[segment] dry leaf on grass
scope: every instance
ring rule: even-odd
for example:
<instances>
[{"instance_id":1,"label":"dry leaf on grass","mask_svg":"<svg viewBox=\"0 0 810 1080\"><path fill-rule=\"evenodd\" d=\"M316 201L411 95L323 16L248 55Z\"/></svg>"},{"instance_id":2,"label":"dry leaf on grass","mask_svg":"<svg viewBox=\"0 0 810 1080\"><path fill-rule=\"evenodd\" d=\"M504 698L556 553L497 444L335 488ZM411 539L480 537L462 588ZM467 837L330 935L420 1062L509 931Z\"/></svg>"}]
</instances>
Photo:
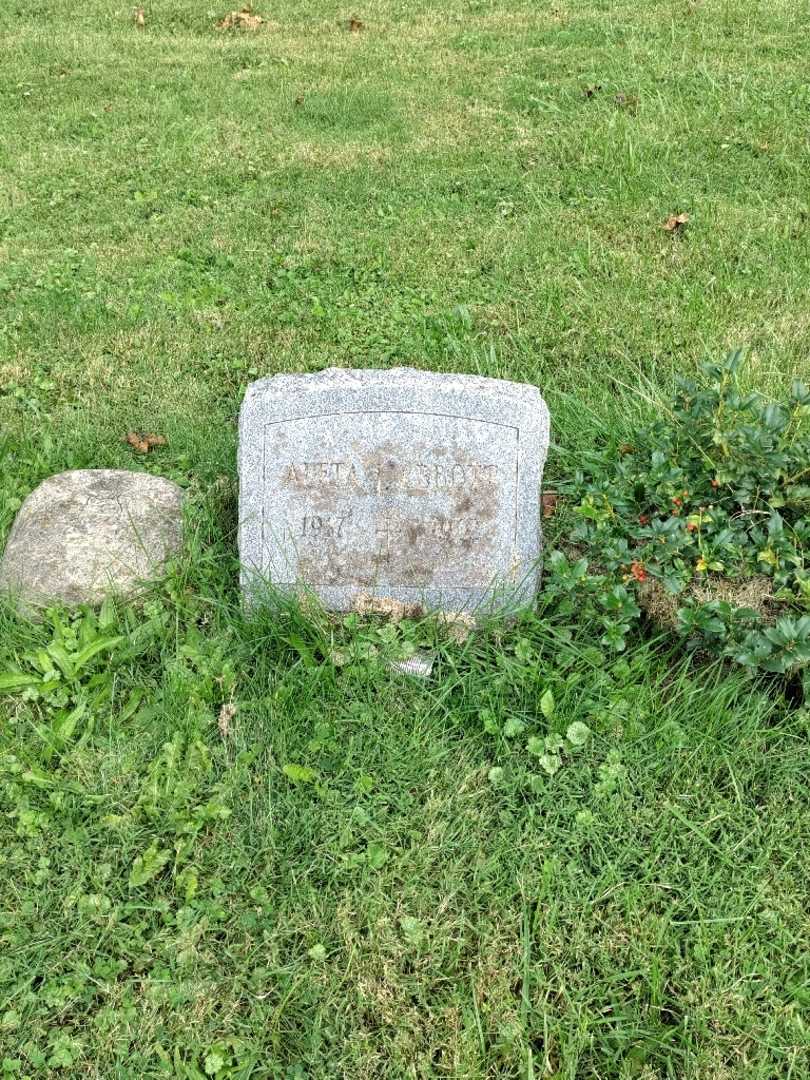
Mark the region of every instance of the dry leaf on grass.
<instances>
[{"instance_id":1,"label":"dry leaf on grass","mask_svg":"<svg viewBox=\"0 0 810 1080\"><path fill-rule=\"evenodd\" d=\"M152 433L142 434L133 430L126 435L125 440L137 453L147 453L156 447L167 445L167 440L165 436L159 435Z\"/></svg>"},{"instance_id":2,"label":"dry leaf on grass","mask_svg":"<svg viewBox=\"0 0 810 1080\"><path fill-rule=\"evenodd\" d=\"M556 492L549 491L544 493L541 498L543 518L548 518L552 517L556 511L557 504L559 496Z\"/></svg>"},{"instance_id":3,"label":"dry leaf on grass","mask_svg":"<svg viewBox=\"0 0 810 1080\"><path fill-rule=\"evenodd\" d=\"M236 706L231 703L224 703L221 707L218 718L218 729L220 734L223 739L228 737L230 733L230 724L236 714L237 710Z\"/></svg>"},{"instance_id":4,"label":"dry leaf on grass","mask_svg":"<svg viewBox=\"0 0 810 1080\"><path fill-rule=\"evenodd\" d=\"M681 230L689 222L689 214L684 212L676 215L670 215L662 226L664 230L675 233Z\"/></svg>"},{"instance_id":5,"label":"dry leaf on grass","mask_svg":"<svg viewBox=\"0 0 810 1080\"><path fill-rule=\"evenodd\" d=\"M222 30L239 29L257 30L264 23L264 19L260 16L253 13L249 5L245 5L241 10L235 10L226 15L221 21L217 23L217 28Z\"/></svg>"},{"instance_id":6,"label":"dry leaf on grass","mask_svg":"<svg viewBox=\"0 0 810 1080\"><path fill-rule=\"evenodd\" d=\"M148 453L149 447L145 440L144 441L138 432L130 431L127 435L125 441L135 450L140 453Z\"/></svg>"},{"instance_id":7,"label":"dry leaf on grass","mask_svg":"<svg viewBox=\"0 0 810 1080\"><path fill-rule=\"evenodd\" d=\"M133 14L135 25L140 28L145 28L146 23L145 16L145 11L143 7L134 8Z\"/></svg>"}]
</instances>

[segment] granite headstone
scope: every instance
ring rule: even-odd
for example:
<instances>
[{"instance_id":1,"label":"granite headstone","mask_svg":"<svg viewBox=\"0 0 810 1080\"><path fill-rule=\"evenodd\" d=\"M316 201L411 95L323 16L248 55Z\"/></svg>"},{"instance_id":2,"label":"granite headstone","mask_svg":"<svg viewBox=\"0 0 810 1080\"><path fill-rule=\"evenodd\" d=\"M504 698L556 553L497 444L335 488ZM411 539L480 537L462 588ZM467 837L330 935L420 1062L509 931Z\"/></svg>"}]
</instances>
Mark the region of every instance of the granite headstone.
<instances>
[{"instance_id":1,"label":"granite headstone","mask_svg":"<svg viewBox=\"0 0 810 1080\"><path fill-rule=\"evenodd\" d=\"M243 587L250 602L259 599L265 586L282 591L310 589L332 610L350 610L367 597L382 597L444 611L471 611L519 606L534 596L539 569L540 545L539 495L549 436L549 411L536 387L496 379L404 369L380 370L330 370L308 375L278 375L257 381L249 387L240 414L239 469L239 542Z\"/></svg>"}]
</instances>

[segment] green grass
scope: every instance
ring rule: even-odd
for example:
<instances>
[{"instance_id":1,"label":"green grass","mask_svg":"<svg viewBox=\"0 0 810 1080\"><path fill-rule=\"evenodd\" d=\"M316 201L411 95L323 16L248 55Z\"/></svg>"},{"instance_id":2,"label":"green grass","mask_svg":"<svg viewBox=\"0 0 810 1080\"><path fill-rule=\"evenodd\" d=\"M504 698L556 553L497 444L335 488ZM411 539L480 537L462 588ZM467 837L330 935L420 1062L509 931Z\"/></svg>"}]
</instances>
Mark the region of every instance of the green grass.
<instances>
[{"instance_id":1,"label":"green grass","mask_svg":"<svg viewBox=\"0 0 810 1080\"><path fill-rule=\"evenodd\" d=\"M668 642L635 640L625 657L606 655L590 627L566 627L542 606L513 627L491 625L461 646L430 622L389 627L293 610L246 623L239 612L235 554L235 416L247 382L270 372L404 364L529 380L542 388L554 417L551 480L575 466L580 452L650 416L678 373L738 345L747 350L751 380L767 390L807 372L810 320L808 10L787 0L539 4L516 0L370 1L357 11L314 0L255 6L271 22L257 33L217 31L225 10L185 0L147 5L145 30L110 0L7 0L0 12L0 455L0 536L4 537L22 497L47 474L74 467L145 467L190 488L189 555L145 607L113 614L126 640L78 678L71 701L91 695L94 674L110 699L82 718L74 737L56 746L46 724L61 706L13 696L0 701L0 1075L120 1077L509 1077L581 1080L796 1080L808 1076L808 714L774 685L690 661ZM526 747L529 736L564 732L580 720L592 737L549 778ZM32 626L0 615L0 672L52 639L53 625ZM383 665L405 642L437 649L437 671L426 684L407 682ZM130 427L166 433L170 446L142 460L121 441ZM681 236L660 228L671 212L691 215ZM216 718L228 702L238 707L223 738ZM367 24L358 34L342 28L352 14ZM548 718L539 705L548 689L557 704ZM138 873L156 852L156 874Z\"/></svg>"}]
</instances>

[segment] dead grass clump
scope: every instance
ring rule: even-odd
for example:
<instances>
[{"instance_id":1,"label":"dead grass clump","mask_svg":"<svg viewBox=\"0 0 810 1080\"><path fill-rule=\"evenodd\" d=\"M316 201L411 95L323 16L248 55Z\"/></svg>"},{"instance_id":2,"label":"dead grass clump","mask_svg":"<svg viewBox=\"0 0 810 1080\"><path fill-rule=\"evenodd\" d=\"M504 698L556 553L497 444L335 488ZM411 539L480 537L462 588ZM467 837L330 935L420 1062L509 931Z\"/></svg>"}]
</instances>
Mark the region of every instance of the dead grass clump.
<instances>
[{"instance_id":1,"label":"dead grass clump","mask_svg":"<svg viewBox=\"0 0 810 1080\"><path fill-rule=\"evenodd\" d=\"M259 29L266 21L260 16L253 13L250 5L246 5L240 10L235 10L226 15L222 20L217 23L217 28L222 30L245 29L254 31Z\"/></svg>"},{"instance_id":2,"label":"dead grass clump","mask_svg":"<svg viewBox=\"0 0 810 1080\"><path fill-rule=\"evenodd\" d=\"M749 608L765 623L772 624L776 616L776 603L773 596L771 579L762 574L751 578L739 581L713 576L693 580L683 594L671 595L659 580L649 578L638 589L639 604L651 620L662 627L678 630L678 611L689 598L699 605L715 601L729 602L733 608Z\"/></svg>"},{"instance_id":3,"label":"dead grass clump","mask_svg":"<svg viewBox=\"0 0 810 1080\"><path fill-rule=\"evenodd\" d=\"M405 619L420 618L423 614L423 609L420 604L403 602L389 597L376 597L365 594L361 594L355 601L354 609L358 614L368 615L372 614L386 616L396 623Z\"/></svg>"},{"instance_id":4,"label":"dead grass clump","mask_svg":"<svg viewBox=\"0 0 810 1080\"><path fill-rule=\"evenodd\" d=\"M475 618L467 612L448 611L438 613L438 623L444 629L451 640L459 644L463 644L468 640L476 625Z\"/></svg>"}]
</instances>

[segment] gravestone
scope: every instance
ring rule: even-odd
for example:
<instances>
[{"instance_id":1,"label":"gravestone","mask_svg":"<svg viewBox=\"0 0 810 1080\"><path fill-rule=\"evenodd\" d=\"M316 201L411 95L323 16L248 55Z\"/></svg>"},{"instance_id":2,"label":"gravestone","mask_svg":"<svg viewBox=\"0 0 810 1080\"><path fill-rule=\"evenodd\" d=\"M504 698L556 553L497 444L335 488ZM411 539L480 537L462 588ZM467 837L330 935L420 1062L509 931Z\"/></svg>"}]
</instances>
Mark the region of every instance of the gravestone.
<instances>
[{"instance_id":1,"label":"gravestone","mask_svg":"<svg viewBox=\"0 0 810 1080\"><path fill-rule=\"evenodd\" d=\"M309 375L276 375L250 385L240 413L239 472L240 479L239 540L243 590L254 602L267 584L280 591L313 590L328 608L348 611L374 596L451 612L516 607L533 596L537 583L540 548L539 492L549 436L548 410L536 387L496 379L399 369L385 371L332 369Z\"/></svg>"}]
</instances>

